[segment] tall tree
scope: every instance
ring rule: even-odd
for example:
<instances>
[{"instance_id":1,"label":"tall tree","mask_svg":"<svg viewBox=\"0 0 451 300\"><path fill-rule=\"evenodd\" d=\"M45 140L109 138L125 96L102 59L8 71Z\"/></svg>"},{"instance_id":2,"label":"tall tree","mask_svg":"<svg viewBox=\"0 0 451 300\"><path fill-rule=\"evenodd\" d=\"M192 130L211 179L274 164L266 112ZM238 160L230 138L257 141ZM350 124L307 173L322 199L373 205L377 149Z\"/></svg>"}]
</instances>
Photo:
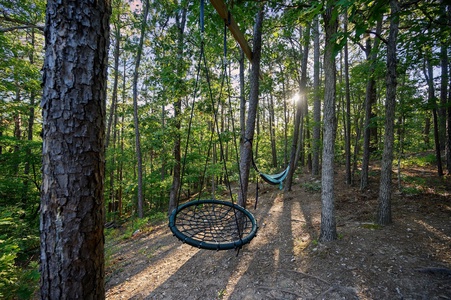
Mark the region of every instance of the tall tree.
<instances>
[{"instance_id":1,"label":"tall tree","mask_svg":"<svg viewBox=\"0 0 451 300\"><path fill-rule=\"evenodd\" d=\"M369 166L371 147L370 142L372 130L371 129L371 120L374 116L373 107L376 102L376 84L375 73L380 42L379 36L380 36L382 28L382 15L377 22L376 29L376 35L372 46L369 37L366 41L366 47L364 48L366 55L366 59L369 65L368 74L368 79L366 87L365 100L365 115L363 132L364 132L363 152L361 172L360 190L364 190L368 184Z\"/></svg>"},{"instance_id":2,"label":"tall tree","mask_svg":"<svg viewBox=\"0 0 451 300\"><path fill-rule=\"evenodd\" d=\"M314 36L314 73L313 82L314 98L313 119L314 125L313 123L312 146L312 150L313 154L312 161L312 175L319 175L320 148L320 138L321 128L320 124L321 120L321 102L319 93L320 91L319 87L320 83L320 46L319 39L320 35L319 28L319 22L318 17L315 17L314 22L314 26L313 30Z\"/></svg>"},{"instance_id":3,"label":"tall tree","mask_svg":"<svg viewBox=\"0 0 451 300\"><path fill-rule=\"evenodd\" d=\"M43 115L43 174L40 227L41 231L41 299L105 299L104 279L104 198L103 194L104 168L105 109L109 31L110 1L91 1L85 0L64 2L49 0L47 4L45 33L46 43L43 82L44 86L42 103Z\"/></svg>"},{"instance_id":4,"label":"tall tree","mask_svg":"<svg viewBox=\"0 0 451 300\"><path fill-rule=\"evenodd\" d=\"M391 10L390 21L389 35L387 43L387 65L386 86L385 121L384 146L381 164L381 172L379 192L378 202L377 219L378 224L382 225L386 225L392 222L391 207L392 175L393 154L394 136L395 107L396 101L397 75L397 63L396 59L397 39L399 28L399 18L400 6L398 0L390 0L390 6Z\"/></svg>"},{"instance_id":5,"label":"tall tree","mask_svg":"<svg viewBox=\"0 0 451 300\"><path fill-rule=\"evenodd\" d=\"M302 143L301 142L302 128L301 123L302 118L306 116L307 112L307 66L309 49L310 39L310 25L305 26L304 41L304 47L302 55L301 70L301 74L299 82L299 87L300 93L296 103L296 109L294 121L294 130L293 134L291 151L290 164L290 168L286 179L285 190L290 192L292 185L292 179L297 166L298 160L300 156L301 148Z\"/></svg>"},{"instance_id":6,"label":"tall tree","mask_svg":"<svg viewBox=\"0 0 451 300\"><path fill-rule=\"evenodd\" d=\"M433 75L433 68L432 64L430 60L429 53L425 53L423 71L428 87L427 99L429 108L432 110L433 123L434 141L435 147L437 168L437 172L439 176L443 176L443 172L441 156L441 149L439 123L439 119L436 98L435 93L435 89Z\"/></svg>"},{"instance_id":7,"label":"tall tree","mask_svg":"<svg viewBox=\"0 0 451 300\"><path fill-rule=\"evenodd\" d=\"M135 147L137 163L138 185L137 201L137 205L138 217L141 218L143 217L143 162L141 148L140 132L139 125L138 102L138 89L139 71L141 60L146 29L147 27L147 18L149 11L149 0L146 0L144 4L143 17L142 16L141 30L139 42L136 55L135 66L133 76L133 105L134 119L135 141Z\"/></svg>"},{"instance_id":8,"label":"tall tree","mask_svg":"<svg viewBox=\"0 0 451 300\"><path fill-rule=\"evenodd\" d=\"M261 4L257 13L254 27L253 42L252 68L250 76L250 91L248 108L248 114L245 127L245 140L243 140L240 146L240 169L241 189L239 195L238 204L244 207L246 203L250 168L252 157L252 143L248 142L253 140L258 106L260 81L259 83L262 40L262 27L264 14L262 5Z\"/></svg>"},{"instance_id":9,"label":"tall tree","mask_svg":"<svg viewBox=\"0 0 451 300\"><path fill-rule=\"evenodd\" d=\"M449 73L450 69L449 66L449 62L448 49L451 44L448 39L442 39L440 46L440 64L441 70L440 93L440 101L441 107L443 111L442 116L444 127L443 133L444 137L443 146L445 146L445 150L447 171L448 174L451 174L451 105L448 93L451 93L451 88L448 87L450 78ZM442 0L441 4L442 10L441 20L443 23L448 25L448 28L451 28L451 20L448 19L451 17L451 5L446 5L444 0Z\"/></svg>"},{"instance_id":10,"label":"tall tree","mask_svg":"<svg viewBox=\"0 0 451 300\"><path fill-rule=\"evenodd\" d=\"M336 8L332 3L332 1L328 1L323 16L325 31L324 73L325 90L323 110L324 114L323 145L321 182L321 200L322 204L321 215L321 219L320 240L325 242L335 240L337 237L334 202L334 151L336 124L335 106L336 86L336 71L334 47L335 44L334 39L338 26L337 13Z\"/></svg>"},{"instance_id":11,"label":"tall tree","mask_svg":"<svg viewBox=\"0 0 451 300\"><path fill-rule=\"evenodd\" d=\"M350 90L349 67L349 52L347 39L344 48L344 66L345 88L346 110L345 115L345 145L346 167L346 182L349 186L352 184L351 161L351 107ZM344 23L343 25L345 34L348 30L348 15L347 10L344 15Z\"/></svg>"},{"instance_id":12,"label":"tall tree","mask_svg":"<svg viewBox=\"0 0 451 300\"><path fill-rule=\"evenodd\" d=\"M176 99L173 105L174 109L175 129L176 129L173 152L175 163L173 169L173 180L170 193L168 212L170 214L177 204L181 182L181 139L180 135L182 107L182 95L176 95ZM184 6L181 11L178 12L176 16L177 36L177 49L176 58L177 56L176 67L177 75L180 76L183 74L183 64L184 34L187 10L186 6ZM177 80L181 82L182 78Z\"/></svg>"}]
</instances>

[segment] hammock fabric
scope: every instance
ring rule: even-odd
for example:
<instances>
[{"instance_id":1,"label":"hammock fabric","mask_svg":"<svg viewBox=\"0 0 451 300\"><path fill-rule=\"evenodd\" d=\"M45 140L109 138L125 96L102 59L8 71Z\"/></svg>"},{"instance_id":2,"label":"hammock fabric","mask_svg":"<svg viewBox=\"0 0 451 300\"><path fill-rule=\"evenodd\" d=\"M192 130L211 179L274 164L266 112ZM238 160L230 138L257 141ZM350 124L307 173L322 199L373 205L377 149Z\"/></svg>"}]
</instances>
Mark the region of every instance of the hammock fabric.
<instances>
[{"instance_id":1,"label":"hammock fabric","mask_svg":"<svg viewBox=\"0 0 451 300\"><path fill-rule=\"evenodd\" d=\"M268 183L274 185L279 185L279 189L282 190L283 188L283 182L287 176L289 171L289 165L285 170L280 173L272 175L259 172L260 177Z\"/></svg>"},{"instance_id":2,"label":"hammock fabric","mask_svg":"<svg viewBox=\"0 0 451 300\"><path fill-rule=\"evenodd\" d=\"M169 226L174 235L183 242L195 247L211 250L221 250L238 249L242 246L250 242L256 235L258 229L255 218L250 212L238 205L230 202L215 200L196 200L185 203L174 209L169 218Z\"/></svg>"}]
</instances>

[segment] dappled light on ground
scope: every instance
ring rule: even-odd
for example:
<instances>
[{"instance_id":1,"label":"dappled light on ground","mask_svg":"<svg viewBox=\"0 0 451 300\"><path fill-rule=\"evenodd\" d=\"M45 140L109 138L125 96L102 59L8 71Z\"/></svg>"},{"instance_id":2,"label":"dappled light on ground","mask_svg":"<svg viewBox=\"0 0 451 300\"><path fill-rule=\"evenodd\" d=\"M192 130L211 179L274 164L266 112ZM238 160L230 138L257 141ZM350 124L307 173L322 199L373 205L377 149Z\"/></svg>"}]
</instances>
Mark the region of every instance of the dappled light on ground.
<instances>
[{"instance_id":1,"label":"dappled light on ground","mask_svg":"<svg viewBox=\"0 0 451 300\"><path fill-rule=\"evenodd\" d=\"M320 191L304 188L303 183L308 182L312 179L307 175L296 182L292 192L284 193L265 185L261 191L257 209L250 208L260 226L257 236L237 254L234 250L218 252L193 248L182 243L170 234L166 224L161 224L149 232L134 238L116 243L107 272L107 299L244 299L248 300L285 299L440 299L451 294L450 275L446 271L451 269L451 231L450 198L435 194L423 194L414 198L396 192L393 202L394 223L383 228L373 223L377 205L377 189L370 185L364 193L360 193L356 188L343 185L343 180L337 180L336 199L338 240L324 245L318 242L321 208Z\"/></svg>"}]
</instances>

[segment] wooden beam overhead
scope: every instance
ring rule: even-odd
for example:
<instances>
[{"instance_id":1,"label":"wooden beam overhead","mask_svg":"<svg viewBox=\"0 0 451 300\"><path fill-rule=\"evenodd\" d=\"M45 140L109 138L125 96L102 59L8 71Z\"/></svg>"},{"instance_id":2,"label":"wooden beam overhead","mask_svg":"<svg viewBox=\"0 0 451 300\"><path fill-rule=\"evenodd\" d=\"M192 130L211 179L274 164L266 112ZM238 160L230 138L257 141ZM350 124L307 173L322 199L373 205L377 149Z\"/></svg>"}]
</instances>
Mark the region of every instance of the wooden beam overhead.
<instances>
[{"instance_id":1,"label":"wooden beam overhead","mask_svg":"<svg viewBox=\"0 0 451 300\"><path fill-rule=\"evenodd\" d=\"M232 34L234 38L238 43L243 51L250 62L252 62L252 50L249 45L243 34L240 30L236 22L231 14L229 14L229 10L223 0L209 0L220 16L222 18Z\"/></svg>"}]
</instances>

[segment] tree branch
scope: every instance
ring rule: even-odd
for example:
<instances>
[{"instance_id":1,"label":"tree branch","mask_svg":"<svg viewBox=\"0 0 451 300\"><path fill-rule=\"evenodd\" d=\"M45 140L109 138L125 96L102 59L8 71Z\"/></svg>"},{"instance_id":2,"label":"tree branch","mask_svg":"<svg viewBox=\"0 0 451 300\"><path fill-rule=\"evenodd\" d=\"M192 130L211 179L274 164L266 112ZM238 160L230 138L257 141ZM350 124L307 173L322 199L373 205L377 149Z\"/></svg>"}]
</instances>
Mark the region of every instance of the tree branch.
<instances>
[{"instance_id":1,"label":"tree branch","mask_svg":"<svg viewBox=\"0 0 451 300\"><path fill-rule=\"evenodd\" d=\"M385 44L389 43L388 42L383 36L382 38L382 35L376 32L370 30L366 30L366 33L371 34L373 34L378 38Z\"/></svg>"},{"instance_id":2,"label":"tree branch","mask_svg":"<svg viewBox=\"0 0 451 300\"><path fill-rule=\"evenodd\" d=\"M36 25L24 25L22 26L17 26L5 28L0 28L0 32L4 33L7 32L16 30L20 30L32 28L35 28L43 32L44 32L44 26Z\"/></svg>"},{"instance_id":3,"label":"tree branch","mask_svg":"<svg viewBox=\"0 0 451 300\"><path fill-rule=\"evenodd\" d=\"M6 32L31 28L35 28L43 32L44 30L44 26L42 25L38 25L18 19L12 18L8 15L6 11L2 10L1 13L0 17L0 21L4 21L9 22L15 24L22 25L20 26L15 26L4 28L0 28L0 32Z\"/></svg>"}]
</instances>

